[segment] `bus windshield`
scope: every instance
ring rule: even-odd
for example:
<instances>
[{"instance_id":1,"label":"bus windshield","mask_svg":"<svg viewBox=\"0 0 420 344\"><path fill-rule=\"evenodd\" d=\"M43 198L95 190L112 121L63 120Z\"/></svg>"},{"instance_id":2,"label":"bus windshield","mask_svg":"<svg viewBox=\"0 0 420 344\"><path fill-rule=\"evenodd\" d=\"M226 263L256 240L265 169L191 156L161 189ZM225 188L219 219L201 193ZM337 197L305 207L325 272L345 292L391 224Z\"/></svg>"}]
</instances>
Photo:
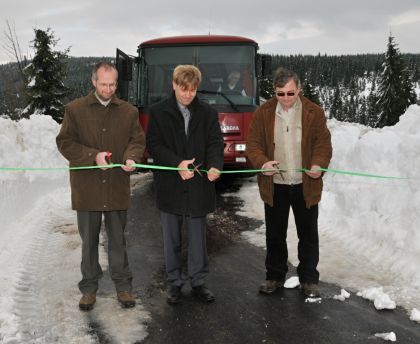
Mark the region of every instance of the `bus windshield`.
<instances>
[{"instance_id":1,"label":"bus windshield","mask_svg":"<svg viewBox=\"0 0 420 344\"><path fill-rule=\"evenodd\" d=\"M228 106L251 105L256 105L256 72L255 68L256 50L254 46L248 45L207 45L197 46L188 46L148 47L142 49L139 72L139 106L148 106L172 94L172 74L175 67L180 64L192 64L198 67L202 74L202 81L198 89L197 96L212 105L223 105Z\"/></svg>"}]
</instances>

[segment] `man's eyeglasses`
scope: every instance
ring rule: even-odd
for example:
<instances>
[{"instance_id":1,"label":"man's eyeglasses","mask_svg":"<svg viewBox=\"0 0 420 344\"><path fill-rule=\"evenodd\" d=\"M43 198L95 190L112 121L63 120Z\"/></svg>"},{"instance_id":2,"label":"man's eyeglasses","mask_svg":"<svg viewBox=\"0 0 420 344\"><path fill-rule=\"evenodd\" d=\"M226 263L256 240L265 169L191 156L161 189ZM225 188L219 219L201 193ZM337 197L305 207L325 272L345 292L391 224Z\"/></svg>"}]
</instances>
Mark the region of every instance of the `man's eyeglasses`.
<instances>
[{"instance_id":1,"label":"man's eyeglasses","mask_svg":"<svg viewBox=\"0 0 420 344\"><path fill-rule=\"evenodd\" d=\"M296 93L294 92L276 92L276 95L279 97L284 97L286 94L288 97L292 97L295 96Z\"/></svg>"}]
</instances>

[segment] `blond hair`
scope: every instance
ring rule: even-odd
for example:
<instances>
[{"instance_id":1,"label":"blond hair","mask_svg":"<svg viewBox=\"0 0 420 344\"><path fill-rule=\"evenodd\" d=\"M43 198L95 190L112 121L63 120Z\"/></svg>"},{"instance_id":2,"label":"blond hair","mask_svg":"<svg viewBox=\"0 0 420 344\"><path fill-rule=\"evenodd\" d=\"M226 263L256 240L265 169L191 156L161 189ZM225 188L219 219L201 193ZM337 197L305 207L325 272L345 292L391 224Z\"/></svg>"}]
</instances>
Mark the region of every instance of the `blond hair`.
<instances>
[{"instance_id":1,"label":"blond hair","mask_svg":"<svg viewBox=\"0 0 420 344\"><path fill-rule=\"evenodd\" d=\"M189 87L197 88L201 82L201 74L200 70L196 67L192 65L179 65L174 69L173 76L173 82L182 88L191 88Z\"/></svg>"}]
</instances>

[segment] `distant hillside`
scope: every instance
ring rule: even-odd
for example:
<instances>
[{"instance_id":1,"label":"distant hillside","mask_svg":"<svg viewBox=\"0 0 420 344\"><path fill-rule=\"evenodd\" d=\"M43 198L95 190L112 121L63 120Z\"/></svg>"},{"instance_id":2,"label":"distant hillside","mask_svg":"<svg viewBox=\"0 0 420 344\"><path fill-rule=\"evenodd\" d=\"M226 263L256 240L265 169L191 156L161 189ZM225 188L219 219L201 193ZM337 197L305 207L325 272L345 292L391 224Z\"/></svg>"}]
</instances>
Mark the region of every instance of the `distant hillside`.
<instances>
[{"instance_id":1,"label":"distant hillside","mask_svg":"<svg viewBox=\"0 0 420 344\"><path fill-rule=\"evenodd\" d=\"M371 126L375 126L378 114L377 95L378 78L383 69L383 65L385 58L385 54L366 54L362 55L343 55L339 56L317 55L294 55L288 56L274 55L272 64L274 69L280 66L296 71L300 76L303 83L303 94L324 107L329 118L335 118L341 121L355 122ZM420 99L420 54L402 54L403 58L408 69L411 80L415 85L418 103ZM269 95L271 88L265 95Z\"/></svg>"},{"instance_id":2,"label":"distant hillside","mask_svg":"<svg viewBox=\"0 0 420 344\"><path fill-rule=\"evenodd\" d=\"M303 92L310 92L327 111L339 103L341 116L340 120L345 120L363 123L366 110L368 106L369 95L375 88L377 77L382 69L382 64L384 60L384 54L366 54L362 55L345 55L339 56L317 55L273 55L272 66L273 70L280 66L294 70L300 75L303 82ZM22 93L22 82L19 77L15 63L0 65L0 115L5 115L16 118L17 109L25 108L25 97ZM64 103L88 93L92 88L90 78L92 67L100 60L114 61L114 57L69 57L67 61L67 76L64 83L71 90ZM403 54L412 78L420 92L420 54ZM261 94L264 98L272 95L271 79L266 79L262 84ZM132 83L132 95L136 85Z\"/></svg>"},{"instance_id":3,"label":"distant hillside","mask_svg":"<svg viewBox=\"0 0 420 344\"><path fill-rule=\"evenodd\" d=\"M293 55L287 56L277 55L273 55L273 69L280 66L293 70L301 76L302 80L306 79L316 87L321 87L325 86L334 87L340 84L344 86L349 86L352 78L362 78L371 75L375 75L382 69L382 65L384 61L384 54L370 54L348 55L332 56L320 55ZM403 58L412 74L414 81L420 82L420 54L403 54Z\"/></svg>"},{"instance_id":4,"label":"distant hillside","mask_svg":"<svg viewBox=\"0 0 420 344\"><path fill-rule=\"evenodd\" d=\"M100 61L113 61L115 58L107 57L70 57L66 60L67 68L67 76L64 82L66 86L70 88L70 92L64 101L64 104L71 100L86 94L92 89L91 80L91 72L94 65ZM19 75L16 63L10 63L8 64L0 65L0 115L12 115L16 108L21 109L26 108L25 96L22 89L22 82Z\"/></svg>"}]
</instances>

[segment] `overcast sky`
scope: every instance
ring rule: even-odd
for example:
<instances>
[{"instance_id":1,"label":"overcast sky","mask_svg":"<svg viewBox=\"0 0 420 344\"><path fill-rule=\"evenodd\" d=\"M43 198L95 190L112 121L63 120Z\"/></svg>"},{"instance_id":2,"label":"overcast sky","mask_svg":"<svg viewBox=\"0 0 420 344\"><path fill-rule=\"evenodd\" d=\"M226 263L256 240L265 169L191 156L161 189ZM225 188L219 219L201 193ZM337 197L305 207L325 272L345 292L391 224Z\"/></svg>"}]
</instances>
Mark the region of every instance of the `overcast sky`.
<instances>
[{"instance_id":1,"label":"overcast sky","mask_svg":"<svg viewBox=\"0 0 420 344\"><path fill-rule=\"evenodd\" d=\"M0 62L12 60L3 47L5 40L6 20L14 24L23 54L31 54L30 42L34 36L33 28L45 29L50 27L60 41L57 50L71 46L70 56L115 56L116 46L132 55L136 54L136 48L142 41L164 36L198 34L225 34L245 36L254 39L259 43L261 52L279 54L338 54L381 53L386 50L387 38L391 31L402 52L420 53L420 0L299 0L234 1L222 0L201 1L197 0L154 0L148 1L136 0L57 0L53 1L39 0L1 0L0 7L1 31Z\"/></svg>"}]
</instances>

